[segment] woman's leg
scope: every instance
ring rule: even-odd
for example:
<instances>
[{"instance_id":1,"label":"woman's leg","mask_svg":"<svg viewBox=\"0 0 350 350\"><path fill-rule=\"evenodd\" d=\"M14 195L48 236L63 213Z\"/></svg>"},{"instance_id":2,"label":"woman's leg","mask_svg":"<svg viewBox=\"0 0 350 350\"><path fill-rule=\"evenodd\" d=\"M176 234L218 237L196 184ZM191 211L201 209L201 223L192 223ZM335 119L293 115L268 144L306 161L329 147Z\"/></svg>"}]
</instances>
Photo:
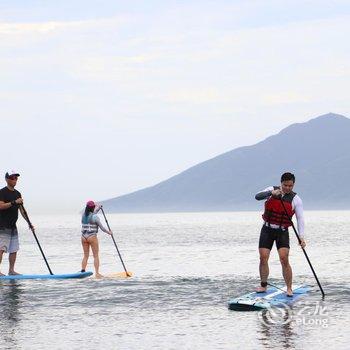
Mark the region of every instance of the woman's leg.
<instances>
[{"instance_id":1,"label":"woman's leg","mask_svg":"<svg viewBox=\"0 0 350 350\"><path fill-rule=\"evenodd\" d=\"M87 264L89 256L89 251L90 245L88 241L83 237L82 236L81 241L82 245L84 254L82 261L82 271L85 271L86 269Z\"/></svg>"},{"instance_id":2,"label":"woman's leg","mask_svg":"<svg viewBox=\"0 0 350 350\"><path fill-rule=\"evenodd\" d=\"M98 240L97 235L95 235L93 236L88 238L89 242L91 246L94 258L94 260L95 274L97 278L103 277L99 272L99 267L100 263L99 258L99 244Z\"/></svg>"}]
</instances>

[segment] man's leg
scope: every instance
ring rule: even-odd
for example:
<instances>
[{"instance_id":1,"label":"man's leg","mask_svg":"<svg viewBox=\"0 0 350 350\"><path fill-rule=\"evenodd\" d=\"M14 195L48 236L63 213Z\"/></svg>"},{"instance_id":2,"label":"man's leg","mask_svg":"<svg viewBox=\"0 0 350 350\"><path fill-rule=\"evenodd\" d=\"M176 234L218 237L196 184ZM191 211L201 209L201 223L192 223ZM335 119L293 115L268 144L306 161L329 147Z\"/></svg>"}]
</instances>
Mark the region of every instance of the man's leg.
<instances>
[{"instance_id":1,"label":"man's leg","mask_svg":"<svg viewBox=\"0 0 350 350\"><path fill-rule=\"evenodd\" d=\"M17 251L19 250L19 242L17 229L13 229L11 235L11 239L9 247L9 275L20 275L14 269L15 264L17 255Z\"/></svg>"},{"instance_id":2,"label":"man's leg","mask_svg":"<svg viewBox=\"0 0 350 350\"><path fill-rule=\"evenodd\" d=\"M267 288L267 281L269 274L269 267L268 262L270 254L270 249L264 248L259 248L260 262L259 267L259 271L260 275L261 285L257 290L257 292L265 292Z\"/></svg>"},{"instance_id":3,"label":"man's leg","mask_svg":"<svg viewBox=\"0 0 350 350\"><path fill-rule=\"evenodd\" d=\"M287 288L287 293L288 297L293 295L292 286L292 269L289 263L289 248L279 248L278 251L279 256L282 267L282 271L283 275Z\"/></svg>"},{"instance_id":4,"label":"man's leg","mask_svg":"<svg viewBox=\"0 0 350 350\"><path fill-rule=\"evenodd\" d=\"M259 243L259 250L260 260L259 269L261 282L261 286L257 290L257 292L265 292L267 289L267 281L269 273L269 269L268 262L270 254L274 241L274 237L273 233L270 228L264 225L261 230L260 234Z\"/></svg>"},{"instance_id":5,"label":"man's leg","mask_svg":"<svg viewBox=\"0 0 350 350\"><path fill-rule=\"evenodd\" d=\"M17 254L17 252L14 252L9 254L9 275L17 275L20 273L15 272L14 268L16 260Z\"/></svg>"},{"instance_id":6,"label":"man's leg","mask_svg":"<svg viewBox=\"0 0 350 350\"><path fill-rule=\"evenodd\" d=\"M4 251L2 250L0 250L0 267L1 265L2 259ZM5 275L1 273L1 272L0 270L0 276L4 276Z\"/></svg>"}]
</instances>

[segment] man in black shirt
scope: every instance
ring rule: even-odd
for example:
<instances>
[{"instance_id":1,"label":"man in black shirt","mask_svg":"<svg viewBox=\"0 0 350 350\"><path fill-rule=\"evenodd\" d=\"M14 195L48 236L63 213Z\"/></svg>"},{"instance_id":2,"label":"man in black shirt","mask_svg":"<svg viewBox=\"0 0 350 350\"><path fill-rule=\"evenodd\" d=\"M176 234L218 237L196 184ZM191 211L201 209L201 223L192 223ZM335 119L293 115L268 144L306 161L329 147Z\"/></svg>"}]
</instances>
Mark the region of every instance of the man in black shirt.
<instances>
[{"instance_id":1,"label":"man in black shirt","mask_svg":"<svg viewBox=\"0 0 350 350\"><path fill-rule=\"evenodd\" d=\"M21 193L15 189L19 175L16 171L8 171L5 175L5 179L8 185L0 190L0 264L1 264L3 253L5 252L9 253L9 275L14 275L19 274L14 269L17 253L19 249L18 233L17 230L16 223L18 219L18 209L20 209L22 216L25 217L21 206L22 202ZM3 275L1 271L0 275Z\"/></svg>"}]
</instances>

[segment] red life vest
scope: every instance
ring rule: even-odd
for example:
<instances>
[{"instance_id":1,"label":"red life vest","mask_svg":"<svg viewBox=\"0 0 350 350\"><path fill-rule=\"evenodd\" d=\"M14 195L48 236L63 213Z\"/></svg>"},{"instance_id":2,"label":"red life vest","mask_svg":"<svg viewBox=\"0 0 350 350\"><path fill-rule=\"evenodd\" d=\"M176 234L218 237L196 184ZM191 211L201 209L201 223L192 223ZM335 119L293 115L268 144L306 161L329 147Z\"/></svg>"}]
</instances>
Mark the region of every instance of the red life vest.
<instances>
[{"instance_id":1,"label":"red life vest","mask_svg":"<svg viewBox=\"0 0 350 350\"><path fill-rule=\"evenodd\" d=\"M293 198L295 197L296 193L292 192L284 195L282 199L284 206L282 205L280 196L279 198L271 196L265 203L265 210L263 216L262 214L263 219L266 223L271 224L277 225L282 228L287 228L292 225L292 224L289 218L292 218L295 212L294 211L292 205ZM274 187L275 190L280 187ZM287 210L288 216L286 213Z\"/></svg>"}]
</instances>

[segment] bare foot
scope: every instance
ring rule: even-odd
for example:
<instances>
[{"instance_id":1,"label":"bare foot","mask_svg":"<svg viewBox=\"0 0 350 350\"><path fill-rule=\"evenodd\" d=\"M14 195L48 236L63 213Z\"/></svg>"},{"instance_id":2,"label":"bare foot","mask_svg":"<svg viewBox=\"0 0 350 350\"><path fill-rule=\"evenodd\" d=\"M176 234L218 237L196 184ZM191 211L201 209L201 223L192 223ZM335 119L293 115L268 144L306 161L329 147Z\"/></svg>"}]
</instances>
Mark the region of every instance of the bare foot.
<instances>
[{"instance_id":1,"label":"bare foot","mask_svg":"<svg viewBox=\"0 0 350 350\"><path fill-rule=\"evenodd\" d=\"M9 275L20 275L22 274L15 272L17 271L9 271Z\"/></svg>"},{"instance_id":2,"label":"bare foot","mask_svg":"<svg viewBox=\"0 0 350 350\"><path fill-rule=\"evenodd\" d=\"M99 273L96 273L95 276L97 278L103 278L104 276Z\"/></svg>"},{"instance_id":3,"label":"bare foot","mask_svg":"<svg viewBox=\"0 0 350 350\"><path fill-rule=\"evenodd\" d=\"M268 287L261 287L261 286L257 288L256 291L258 293L262 293L266 292L267 288Z\"/></svg>"},{"instance_id":4,"label":"bare foot","mask_svg":"<svg viewBox=\"0 0 350 350\"><path fill-rule=\"evenodd\" d=\"M6 275L0 272L0 276L4 276Z\"/></svg>"},{"instance_id":5,"label":"bare foot","mask_svg":"<svg viewBox=\"0 0 350 350\"><path fill-rule=\"evenodd\" d=\"M287 292L286 292L288 297L293 297L293 292L291 288L287 288Z\"/></svg>"}]
</instances>

